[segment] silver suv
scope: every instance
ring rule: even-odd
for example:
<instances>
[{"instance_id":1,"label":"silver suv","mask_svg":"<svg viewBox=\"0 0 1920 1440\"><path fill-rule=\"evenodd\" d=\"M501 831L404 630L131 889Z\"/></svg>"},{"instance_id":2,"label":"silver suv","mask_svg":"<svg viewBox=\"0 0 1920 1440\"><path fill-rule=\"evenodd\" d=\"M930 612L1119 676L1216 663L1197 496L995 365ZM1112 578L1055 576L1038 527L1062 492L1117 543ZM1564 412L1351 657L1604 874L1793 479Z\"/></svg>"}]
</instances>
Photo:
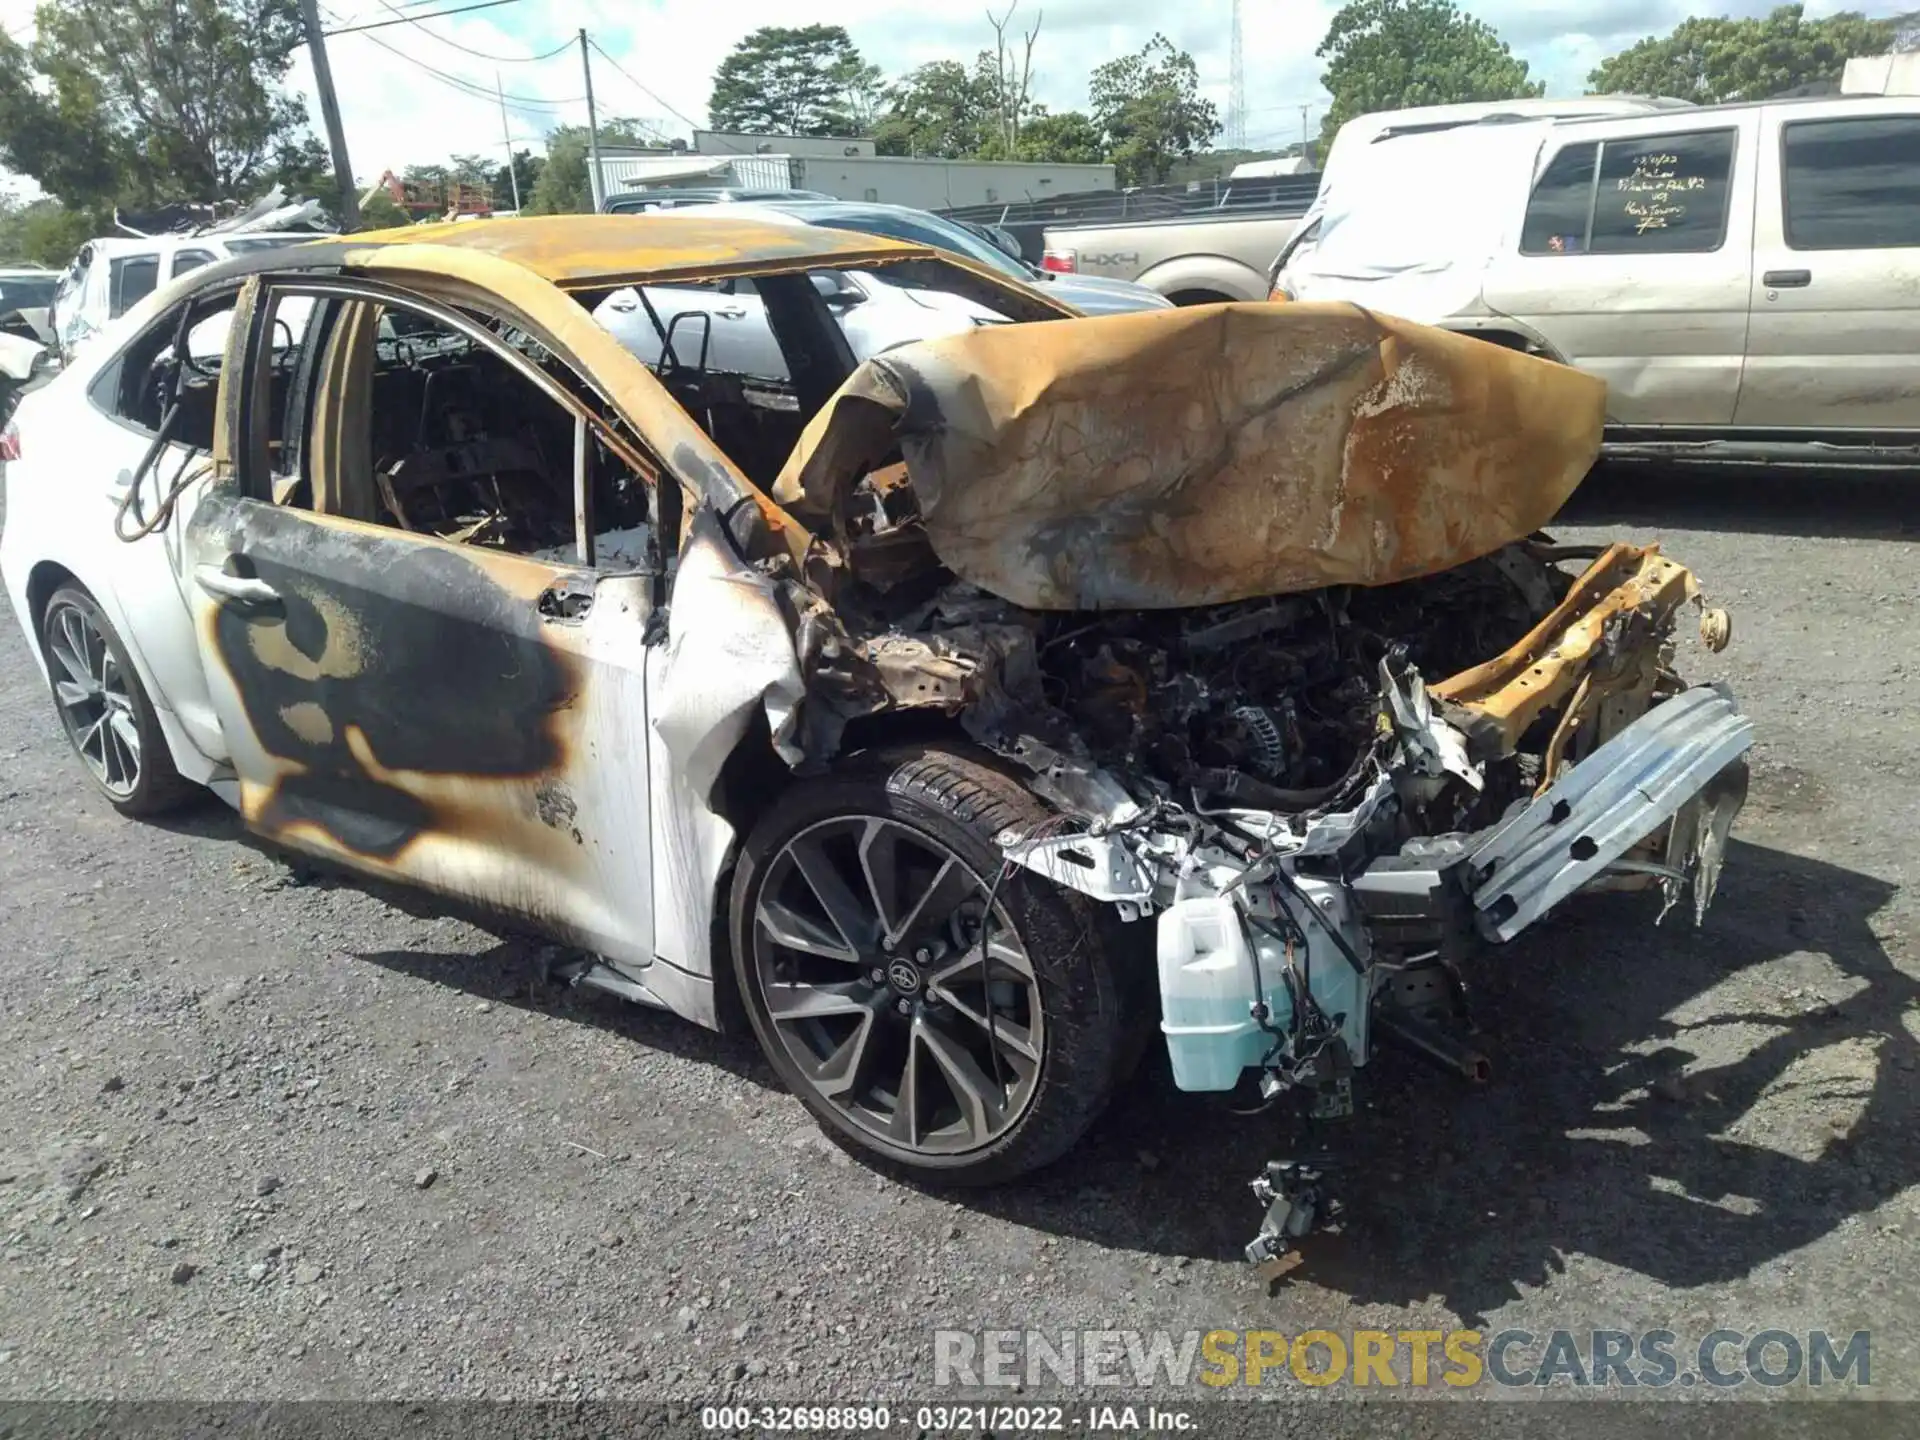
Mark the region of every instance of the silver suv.
<instances>
[{"instance_id":1,"label":"silver suv","mask_svg":"<svg viewBox=\"0 0 1920 1440\"><path fill-rule=\"evenodd\" d=\"M1296 246L1276 275L1277 298L1345 300L1534 351L1607 380L1610 454L1833 463L1920 462L1920 97L1842 97L1655 111L1626 117L1481 125L1381 139L1358 158L1309 239Z\"/></svg>"}]
</instances>

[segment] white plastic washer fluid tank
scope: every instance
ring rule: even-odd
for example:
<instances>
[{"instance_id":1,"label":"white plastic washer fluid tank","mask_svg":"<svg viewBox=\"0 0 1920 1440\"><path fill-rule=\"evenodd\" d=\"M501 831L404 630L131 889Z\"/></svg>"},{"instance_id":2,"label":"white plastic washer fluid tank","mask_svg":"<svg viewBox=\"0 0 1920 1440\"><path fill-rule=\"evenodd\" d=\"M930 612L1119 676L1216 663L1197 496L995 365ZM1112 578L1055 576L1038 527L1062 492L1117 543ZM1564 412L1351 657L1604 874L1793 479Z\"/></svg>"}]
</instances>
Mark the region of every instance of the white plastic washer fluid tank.
<instances>
[{"instance_id":1,"label":"white plastic washer fluid tank","mask_svg":"<svg viewBox=\"0 0 1920 1440\"><path fill-rule=\"evenodd\" d=\"M1177 1086L1186 1091L1225 1091L1233 1088L1244 1068L1258 1065L1273 1041L1250 1013L1257 994L1254 959L1244 922L1232 900L1213 895L1178 900L1158 920L1158 966L1162 1005L1162 1024ZM1292 1014L1279 965L1263 966L1261 978L1268 987L1269 1024L1284 1031Z\"/></svg>"}]
</instances>

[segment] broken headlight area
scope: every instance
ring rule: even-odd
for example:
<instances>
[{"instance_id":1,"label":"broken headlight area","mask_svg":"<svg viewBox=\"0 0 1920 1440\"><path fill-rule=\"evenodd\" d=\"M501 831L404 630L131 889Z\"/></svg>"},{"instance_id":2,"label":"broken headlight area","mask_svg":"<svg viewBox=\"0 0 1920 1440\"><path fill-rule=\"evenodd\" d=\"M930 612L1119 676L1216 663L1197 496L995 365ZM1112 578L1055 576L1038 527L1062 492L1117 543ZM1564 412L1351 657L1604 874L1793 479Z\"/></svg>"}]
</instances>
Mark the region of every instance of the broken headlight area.
<instances>
[{"instance_id":1,"label":"broken headlight area","mask_svg":"<svg viewBox=\"0 0 1920 1440\"><path fill-rule=\"evenodd\" d=\"M1191 1091L1257 1090L1262 1100L1295 1099L1316 1119L1351 1114L1353 1082L1381 1042L1396 1043L1470 1082L1486 1079L1490 1065L1469 1043L1460 964L1479 947L1508 941L1576 890L1659 886L1670 904L1689 890L1703 913L1743 790L1750 726L1722 689L1686 686L1671 668L1675 624L1700 599L1692 575L1651 548L1561 549L1540 536L1434 576L1377 588L1345 587L1198 609L1101 613L1027 611L951 579L923 600L895 595L893 625L852 642L871 707L931 705L953 711L976 739L1021 765L1062 817L1042 835L1003 835L1007 861L1116 907L1125 920L1154 925L1163 1032L1177 1085ZM1269 1211L1249 1258L1284 1268L1291 1242L1327 1213L1322 1161L1298 1156L1269 1166L1254 1185ZM1724 614L1703 612L1700 632L1716 649L1727 637Z\"/></svg>"}]
</instances>

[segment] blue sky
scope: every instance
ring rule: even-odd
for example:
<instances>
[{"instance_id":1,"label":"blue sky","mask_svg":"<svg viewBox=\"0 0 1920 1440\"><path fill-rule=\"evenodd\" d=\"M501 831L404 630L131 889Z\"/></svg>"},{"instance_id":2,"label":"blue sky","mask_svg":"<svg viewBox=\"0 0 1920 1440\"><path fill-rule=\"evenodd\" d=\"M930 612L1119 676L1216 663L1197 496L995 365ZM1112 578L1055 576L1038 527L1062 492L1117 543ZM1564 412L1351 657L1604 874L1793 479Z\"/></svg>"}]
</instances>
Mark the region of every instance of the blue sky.
<instances>
[{"instance_id":1,"label":"blue sky","mask_svg":"<svg viewBox=\"0 0 1920 1440\"><path fill-rule=\"evenodd\" d=\"M645 118L669 133L686 134L685 118L703 123L712 71L736 39L762 24L842 23L867 57L892 76L932 59L969 58L993 38L981 8L928 6L924 0L621 0L521 0L489 9L334 39L331 52L354 168L362 177L463 151L501 152L500 108L421 67L491 90L497 72L509 98L509 125L516 142L534 144L553 123L585 120L577 47L535 64L521 59L554 48L586 27L619 65L595 57L595 87L601 113ZM1044 15L1036 56L1036 96L1057 110L1084 106L1088 71L1104 61L1137 49L1159 28L1195 56L1207 93L1226 109L1231 0L1020 0L1015 27ZM1555 94L1578 93L1596 61L1647 34L1664 32L1702 7L1684 0L1479 0L1467 7L1496 28ZM1317 82L1322 65L1313 53L1336 6L1325 0L1242 0L1249 142L1274 146L1300 137L1303 105L1313 129L1326 99ZM472 0L321 0L323 18L345 24L395 17L388 3L416 16ZM1810 15L1857 7L1877 16L1901 13L1920 0L1844 5L1832 0L1810 0ZM31 24L33 0L0 0L0 26L17 35ZM1720 14L1762 15L1774 0L1724 0ZM310 96L310 77L302 59L292 78Z\"/></svg>"}]
</instances>

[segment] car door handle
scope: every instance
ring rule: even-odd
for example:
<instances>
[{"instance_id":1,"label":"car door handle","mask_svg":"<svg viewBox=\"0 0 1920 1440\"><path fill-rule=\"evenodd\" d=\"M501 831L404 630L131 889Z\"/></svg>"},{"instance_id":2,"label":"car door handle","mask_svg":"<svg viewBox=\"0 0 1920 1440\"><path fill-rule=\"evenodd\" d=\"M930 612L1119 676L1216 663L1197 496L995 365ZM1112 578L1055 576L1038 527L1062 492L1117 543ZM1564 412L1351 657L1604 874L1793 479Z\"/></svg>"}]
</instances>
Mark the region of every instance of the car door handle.
<instances>
[{"instance_id":1,"label":"car door handle","mask_svg":"<svg viewBox=\"0 0 1920 1440\"><path fill-rule=\"evenodd\" d=\"M246 605L266 605L278 603L281 598L278 591L269 583L258 578L232 575L212 565L201 565L196 567L194 574L195 582L207 593Z\"/></svg>"},{"instance_id":2,"label":"car door handle","mask_svg":"<svg viewBox=\"0 0 1920 1440\"><path fill-rule=\"evenodd\" d=\"M748 311L743 307L722 307L715 309L712 313L719 318L732 319L744 319Z\"/></svg>"},{"instance_id":3,"label":"car door handle","mask_svg":"<svg viewBox=\"0 0 1920 1440\"><path fill-rule=\"evenodd\" d=\"M1763 286L1770 289L1793 288L1801 288L1809 286L1812 278L1810 270L1799 269L1797 270L1776 270L1764 272L1762 276Z\"/></svg>"}]
</instances>

